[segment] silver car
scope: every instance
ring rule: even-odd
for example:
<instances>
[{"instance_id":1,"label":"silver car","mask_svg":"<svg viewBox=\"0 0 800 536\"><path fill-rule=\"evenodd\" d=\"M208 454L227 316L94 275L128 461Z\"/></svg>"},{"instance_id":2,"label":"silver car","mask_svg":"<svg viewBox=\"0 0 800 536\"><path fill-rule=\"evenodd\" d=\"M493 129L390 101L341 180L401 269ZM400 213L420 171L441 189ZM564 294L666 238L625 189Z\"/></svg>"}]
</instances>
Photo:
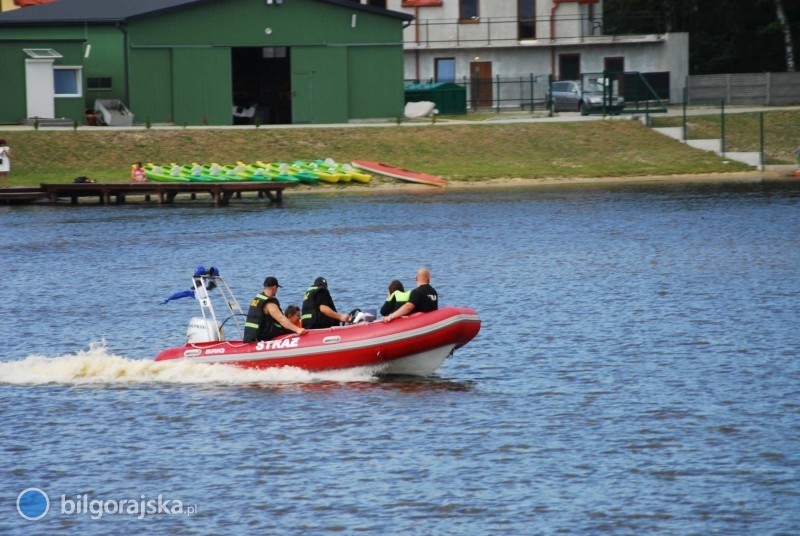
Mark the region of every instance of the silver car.
<instances>
[{"instance_id":1,"label":"silver car","mask_svg":"<svg viewBox=\"0 0 800 536\"><path fill-rule=\"evenodd\" d=\"M584 115L603 111L603 104L604 86L596 81L585 82L582 89L579 81L554 81L547 95L547 104L552 112L565 111L577 111ZM618 114L624 109L624 98L618 95L611 95L609 88L605 88L605 113Z\"/></svg>"}]
</instances>

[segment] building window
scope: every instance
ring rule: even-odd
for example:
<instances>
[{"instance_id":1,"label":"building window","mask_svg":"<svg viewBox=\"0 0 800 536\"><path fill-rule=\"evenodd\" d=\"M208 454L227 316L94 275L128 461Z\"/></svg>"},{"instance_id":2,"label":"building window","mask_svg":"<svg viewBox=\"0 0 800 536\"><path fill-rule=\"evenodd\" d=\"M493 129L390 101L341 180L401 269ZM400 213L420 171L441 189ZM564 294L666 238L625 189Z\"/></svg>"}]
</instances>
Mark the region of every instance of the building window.
<instances>
[{"instance_id":1,"label":"building window","mask_svg":"<svg viewBox=\"0 0 800 536\"><path fill-rule=\"evenodd\" d=\"M54 84L54 96L59 97L82 97L82 67L53 67Z\"/></svg>"},{"instance_id":2,"label":"building window","mask_svg":"<svg viewBox=\"0 0 800 536\"><path fill-rule=\"evenodd\" d=\"M477 21L479 17L478 0L459 0L459 18L462 22L465 21Z\"/></svg>"},{"instance_id":3,"label":"building window","mask_svg":"<svg viewBox=\"0 0 800 536\"><path fill-rule=\"evenodd\" d=\"M87 77L87 90L112 90L112 77Z\"/></svg>"},{"instance_id":4,"label":"building window","mask_svg":"<svg viewBox=\"0 0 800 536\"><path fill-rule=\"evenodd\" d=\"M435 76L436 82L455 82L455 58L435 58Z\"/></svg>"},{"instance_id":5,"label":"building window","mask_svg":"<svg viewBox=\"0 0 800 536\"><path fill-rule=\"evenodd\" d=\"M366 4L373 7L377 7L385 9L387 8L387 4L386 0L368 0Z\"/></svg>"},{"instance_id":6,"label":"building window","mask_svg":"<svg viewBox=\"0 0 800 536\"><path fill-rule=\"evenodd\" d=\"M536 3L535 0L518 0L518 40L532 39L536 39L535 22Z\"/></svg>"}]
</instances>

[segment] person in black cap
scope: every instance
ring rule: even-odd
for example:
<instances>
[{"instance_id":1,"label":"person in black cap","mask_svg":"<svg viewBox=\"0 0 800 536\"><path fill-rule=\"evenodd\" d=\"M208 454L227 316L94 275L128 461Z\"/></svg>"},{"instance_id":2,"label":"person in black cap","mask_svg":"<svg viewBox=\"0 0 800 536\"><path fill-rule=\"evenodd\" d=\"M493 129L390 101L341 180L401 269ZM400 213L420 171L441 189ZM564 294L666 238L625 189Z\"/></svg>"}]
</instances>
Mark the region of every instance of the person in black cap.
<instances>
[{"instance_id":1,"label":"person in black cap","mask_svg":"<svg viewBox=\"0 0 800 536\"><path fill-rule=\"evenodd\" d=\"M410 292L408 301L396 310L387 316L382 317L383 322L390 322L394 319L402 316L406 316L414 312L430 312L438 309L438 295L436 290L430 284L430 271L425 268L420 268L416 273L415 278L418 286Z\"/></svg>"},{"instance_id":2,"label":"person in black cap","mask_svg":"<svg viewBox=\"0 0 800 536\"><path fill-rule=\"evenodd\" d=\"M304 328L313 329L326 328L339 325L339 322L350 322L350 316L338 313L328 289L328 285L327 280L323 277L317 277L313 285L305 292L301 310L301 320Z\"/></svg>"},{"instance_id":3,"label":"person in black cap","mask_svg":"<svg viewBox=\"0 0 800 536\"><path fill-rule=\"evenodd\" d=\"M302 335L307 332L303 328L295 325L282 313L279 301L275 297L280 286L277 279L270 275L264 281L264 290L251 301L245 324L243 342L249 342L270 340L280 335L291 333Z\"/></svg>"}]
</instances>

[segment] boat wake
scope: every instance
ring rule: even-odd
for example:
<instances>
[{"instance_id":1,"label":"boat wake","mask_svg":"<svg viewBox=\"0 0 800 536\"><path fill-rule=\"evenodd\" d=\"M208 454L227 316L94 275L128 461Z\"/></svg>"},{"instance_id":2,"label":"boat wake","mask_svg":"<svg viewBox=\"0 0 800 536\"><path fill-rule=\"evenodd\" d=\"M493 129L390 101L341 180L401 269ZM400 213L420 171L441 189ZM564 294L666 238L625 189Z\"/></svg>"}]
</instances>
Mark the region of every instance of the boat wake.
<instances>
[{"instance_id":1,"label":"boat wake","mask_svg":"<svg viewBox=\"0 0 800 536\"><path fill-rule=\"evenodd\" d=\"M144 384L210 384L233 385L311 383L326 382L374 382L376 370L372 368L353 369L313 373L293 367L276 368L263 370L245 369L228 365L195 363L190 361L155 361L148 359L135 359L108 353L105 343L91 343L88 350L55 357L32 355L20 360L0 363L0 384L25 385L38 385L57 384L72 385L115 384L127 385Z\"/></svg>"}]
</instances>

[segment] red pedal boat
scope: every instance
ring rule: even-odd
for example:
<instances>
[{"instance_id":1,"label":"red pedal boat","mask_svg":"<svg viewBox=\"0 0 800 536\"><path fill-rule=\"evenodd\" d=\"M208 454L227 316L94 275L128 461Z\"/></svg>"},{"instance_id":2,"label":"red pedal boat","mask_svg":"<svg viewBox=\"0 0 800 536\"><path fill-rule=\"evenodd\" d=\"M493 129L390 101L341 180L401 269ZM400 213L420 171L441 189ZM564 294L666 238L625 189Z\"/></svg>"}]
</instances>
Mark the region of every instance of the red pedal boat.
<instances>
[{"instance_id":1,"label":"red pedal boat","mask_svg":"<svg viewBox=\"0 0 800 536\"><path fill-rule=\"evenodd\" d=\"M194 296L200 302L203 318L195 317L190 322L185 345L164 350L156 357L156 361L185 360L201 363L220 363L249 368L295 367L315 372L369 367L378 375L396 374L401 375L428 376L433 374L447 357L474 338L480 330L481 320L475 310L465 307L444 307L430 313L417 313L397 319L390 323L364 321L349 325L309 331L301 336L290 334L272 340L247 343L241 341L241 329L238 324L245 317L234 296L214 267L206 271L199 266L193 277ZM217 321L211 293L216 289L231 313L224 322ZM232 320L239 333L238 339L225 340L223 325Z\"/></svg>"}]
</instances>

